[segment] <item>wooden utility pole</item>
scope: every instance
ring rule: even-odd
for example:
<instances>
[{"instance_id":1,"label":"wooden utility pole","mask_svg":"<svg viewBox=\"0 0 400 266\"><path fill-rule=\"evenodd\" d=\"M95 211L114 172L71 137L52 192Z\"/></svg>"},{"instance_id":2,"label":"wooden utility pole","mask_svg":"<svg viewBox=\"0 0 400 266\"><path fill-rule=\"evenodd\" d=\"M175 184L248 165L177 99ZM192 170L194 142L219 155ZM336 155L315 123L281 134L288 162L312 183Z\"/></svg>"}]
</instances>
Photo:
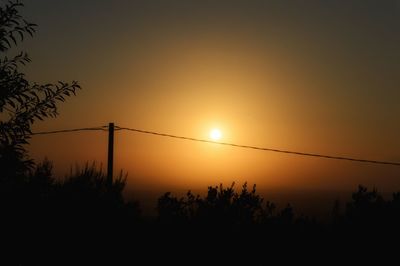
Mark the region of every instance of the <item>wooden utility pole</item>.
<instances>
[{"instance_id":1,"label":"wooden utility pole","mask_svg":"<svg viewBox=\"0 0 400 266\"><path fill-rule=\"evenodd\" d=\"M107 174L107 184L109 185L110 189L113 181L113 162L114 144L114 123L109 123L109 127L108 146L108 155Z\"/></svg>"}]
</instances>

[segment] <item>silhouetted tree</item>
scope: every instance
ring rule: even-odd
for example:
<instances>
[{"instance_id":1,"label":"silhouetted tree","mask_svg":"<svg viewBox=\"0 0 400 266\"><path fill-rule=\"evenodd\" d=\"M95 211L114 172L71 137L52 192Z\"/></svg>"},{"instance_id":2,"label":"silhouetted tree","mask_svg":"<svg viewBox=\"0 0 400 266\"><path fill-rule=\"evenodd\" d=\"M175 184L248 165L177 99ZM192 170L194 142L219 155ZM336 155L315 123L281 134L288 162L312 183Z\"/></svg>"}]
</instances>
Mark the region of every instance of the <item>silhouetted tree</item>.
<instances>
[{"instance_id":1,"label":"silhouetted tree","mask_svg":"<svg viewBox=\"0 0 400 266\"><path fill-rule=\"evenodd\" d=\"M186 222L188 218L187 213L185 209L185 202L184 198L179 199L176 197L172 196L171 192L166 192L165 194L158 199L157 209L160 221L163 223L179 223Z\"/></svg>"},{"instance_id":2,"label":"silhouetted tree","mask_svg":"<svg viewBox=\"0 0 400 266\"><path fill-rule=\"evenodd\" d=\"M252 190L248 191L247 187L247 183L244 183L241 191L239 194L235 194L233 204L233 209L236 211L235 216L237 220L240 224L251 224L255 222L259 222L262 217L262 212L263 214L262 207L263 200L256 192L256 186L254 183Z\"/></svg>"},{"instance_id":3,"label":"silhouetted tree","mask_svg":"<svg viewBox=\"0 0 400 266\"><path fill-rule=\"evenodd\" d=\"M358 225L363 224L369 224L378 222L378 220L384 218L385 212L385 207L386 203L383 198L378 192L375 188L369 192L367 188L360 185L358 188L358 191L352 194L352 202L347 203L346 210L346 216L349 221Z\"/></svg>"},{"instance_id":4,"label":"silhouetted tree","mask_svg":"<svg viewBox=\"0 0 400 266\"><path fill-rule=\"evenodd\" d=\"M29 159L23 145L28 143L32 124L37 120L42 120L49 117L55 117L58 115L57 108L57 103L65 101L65 96L75 95L80 86L75 80L71 84L59 81L57 84L39 84L29 82L20 68L31 61L26 52L22 52L10 58L6 55L13 46L17 46L19 42L23 41L27 34L31 36L35 33L36 24L27 22L20 14L20 8L24 6L21 2L14 0L10 0L0 6L0 115L1 119L0 124L0 168L2 172L2 178L13 176L20 176L33 167L33 161Z\"/></svg>"},{"instance_id":5,"label":"silhouetted tree","mask_svg":"<svg viewBox=\"0 0 400 266\"><path fill-rule=\"evenodd\" d=\"M229 187L223 187L223 185L212 187L208 187L207 195L203 198L198 195L196 197L189 191L186 196L179 199L168 192L158 199L158 203L157 207L159 220L162 222L175 223L181 223L186 222L207 226L213 225L226 226L240 226L250 225L263 222L264 217L267 213L272 216L272 210L276 207L271 203L266 204L271 208L267 210L263 210L263 200L256 192L255 184L250 192L247 188L247 183L244 184L240 193L234 191L234 183Z\"/></svg>"}]
</instances>

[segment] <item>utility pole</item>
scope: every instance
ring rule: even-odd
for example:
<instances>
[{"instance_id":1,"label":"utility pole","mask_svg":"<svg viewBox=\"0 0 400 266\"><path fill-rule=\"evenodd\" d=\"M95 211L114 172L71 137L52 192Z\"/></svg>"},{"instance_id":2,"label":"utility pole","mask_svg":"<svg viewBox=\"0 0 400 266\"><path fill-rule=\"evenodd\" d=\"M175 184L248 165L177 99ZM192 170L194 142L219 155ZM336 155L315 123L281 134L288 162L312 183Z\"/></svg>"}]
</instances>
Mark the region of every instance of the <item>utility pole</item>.
<instances>
[{"instance_id":1,"label":"utility pole","mask_svg":"<svg viewBox=\"0 0 400 266\"><path fill-rule=\"evenodd\" d=\"M114 143L114 123L109 123L109 127L108 144L108 151L107 178L107 185L111 188L113 180L113 163Z\"/></svg>"}]
</instances>

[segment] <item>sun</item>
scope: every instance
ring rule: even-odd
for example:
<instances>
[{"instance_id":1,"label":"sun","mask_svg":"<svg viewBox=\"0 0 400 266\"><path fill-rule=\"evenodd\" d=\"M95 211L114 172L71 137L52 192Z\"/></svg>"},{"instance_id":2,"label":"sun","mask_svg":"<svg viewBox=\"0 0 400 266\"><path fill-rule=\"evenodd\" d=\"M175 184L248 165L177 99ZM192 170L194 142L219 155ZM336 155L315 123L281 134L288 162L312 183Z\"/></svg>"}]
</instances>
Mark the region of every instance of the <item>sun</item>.
<instances>
[{"instance_id":1,"label":"sun","mask_svg":"<svg viewBox=\"0 0 400 266\"><path fill-rule=\"evenodd\" d=\"M211 130L210 133L210 137L212 140L217 141L221 139L222 135L221 131L218 129L215 128Z\"/></svg>"}]
</instances>

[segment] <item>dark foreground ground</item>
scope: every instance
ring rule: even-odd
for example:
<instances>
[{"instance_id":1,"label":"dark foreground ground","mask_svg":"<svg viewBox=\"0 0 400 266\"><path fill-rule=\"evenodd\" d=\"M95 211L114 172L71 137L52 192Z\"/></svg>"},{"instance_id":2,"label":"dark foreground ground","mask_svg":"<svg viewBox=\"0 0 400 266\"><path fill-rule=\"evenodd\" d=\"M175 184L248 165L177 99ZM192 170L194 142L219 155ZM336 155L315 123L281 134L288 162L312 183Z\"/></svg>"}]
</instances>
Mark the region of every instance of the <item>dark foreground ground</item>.
<instances>
[{"instance_id":1,"label":"dark foreground ground","mask_svg":"<svg viewBox=\"0 0 400 266\"><path fill-rule=\"evenodd\" d=\"M380 265L385 265L385 260L394 259L393 265L398 264L399 232L378 225L361 227L357 226L333 228L284 226L251 226L235 229L223 225L195 226L162 225L152 222L137 224L121 221L112 216L91 219L75 217L71 220L62 216L63 222L53 218L46 221L39 219L21 221L12 225L2 232L2 265L270 265L276 262L283 264L288 262L325 264L336 263L344 264L353 260L360 262L378 260Z\"/></svg>"},{"instance_id":2,"label":"dark foreground ground","mask_svg":"<svg viewBox=\"0 0 400 266\"><path fill-rule=\"evenodd\" d=\"M324 222L297 213L291 205L278 208L273 202L263 200L258 194L255 187L249 187L245 184L239 189L233 186L223 186L209 187L205 196L198 196L189 192L181 198L167 192L158 198L155 217L149 218L143 215L138 202L127 202L122 195L125 184L124 178L117 178L110 184L102 174L88 168L62 181L56 181L42 165L34 174L25 177L1 178L0 195L1 222L0 227L1 250L0 265L267 265L291 263L324 265L330 263L341 264L373 262L383 265L391 258L394 265L398 264L398 252L400 245L400 193L394 193L391 198L385 199L375 190L369 190L361 186L352 193L342 209L334 204L330 209L330 219Z\"/></svg>"}]
</instances>

